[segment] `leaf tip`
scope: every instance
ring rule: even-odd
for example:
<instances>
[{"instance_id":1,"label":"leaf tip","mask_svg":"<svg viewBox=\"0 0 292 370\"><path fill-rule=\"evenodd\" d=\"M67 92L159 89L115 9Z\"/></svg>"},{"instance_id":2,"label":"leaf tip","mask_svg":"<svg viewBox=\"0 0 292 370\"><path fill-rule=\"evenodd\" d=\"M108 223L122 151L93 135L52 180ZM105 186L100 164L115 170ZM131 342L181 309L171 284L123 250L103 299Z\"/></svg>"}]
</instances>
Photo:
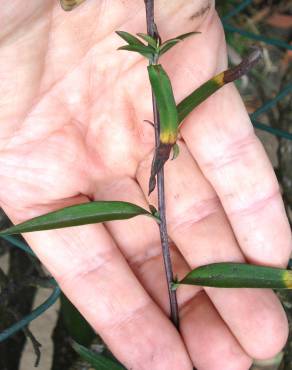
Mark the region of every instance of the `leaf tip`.
<instances>
[{"instance_id":1,"label":"leaf tip","mask_svg":"<svg viewBox=\"0 0 292 370\"><path fill-rule=\"evenodd\" d=\"M224 74L224 83L228 83L233 81L241 77L246 74L258 63L262 56L262 52L260 48L256 46L253 46L250 50L247 56L243 58L242 62L238 65L225 71Z\"/></svg>"},{"instance_id":2,"label":"leaf tip","mask_svg":"<svg viewBox=\"0 0 292 370\"><path fill-rule=\"evenodd\" d=\"M154 191L156 184L155 174L151 174L149 181L149 185L148 196L150 196L150 194Z\"/></svg>"},{"instance_id":3,"label":"leaf tip","mask_svg":"<svg viewBox=\"0 0 292 370\"><path fill-rule=\"evenodd\" d=\"M288 289L292 289L292 271L290 270L286 270L283 274L283 278L284 284Z\"/></svg>"}]
</instances>

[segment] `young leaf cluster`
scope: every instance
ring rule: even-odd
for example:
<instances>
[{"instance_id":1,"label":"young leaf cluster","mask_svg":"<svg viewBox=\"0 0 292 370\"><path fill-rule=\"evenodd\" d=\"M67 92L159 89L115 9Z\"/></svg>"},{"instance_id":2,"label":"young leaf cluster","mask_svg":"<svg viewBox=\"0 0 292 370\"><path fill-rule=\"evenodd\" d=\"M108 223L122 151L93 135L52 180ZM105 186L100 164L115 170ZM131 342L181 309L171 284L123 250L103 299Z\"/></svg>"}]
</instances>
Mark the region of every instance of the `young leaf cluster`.
<instances>
[{"instance_id":1,"label":"young leaf cluster","mask_svg":"<svg viewBox=\"0 0 292 370\"><path fill-rule=\"evenodd\" d=\"M233 81L249 71L250 68L259 60L261 53L258 48L253 48L247 57L243 59L242 63L235 67L220 73L206 82L198 88L177 105L176 104L170 79L161 64L158 64L159 57L169 50L175 45L186 38L198 32L192 32L183 34L162 43L156 28L155 37L139 32L136 36L124 31L117 31L118 35L127 42L127 45L120 47L119 50L125 50L139 53L148 59L150 63L148 67L148 76L155 99L159 116L159 141L154 153L149 181L149 194L155 189L156 183L156 177L163 167L170 156L171 150L173 149L173 160L179 153L179 148L177 142L179 127L182 122L193 109L226 84Z\"/></svg>"},{"instance_id":2,"label":"young leaf cluster","mask_svg":"<svg viewBox=\"0 0 292 370\"><path fill-rule=\"evenodd\" d=\"M174 46L183 40L200 32L191 32L180 35L174 38L168 40L162 43L160 37L156 38L144 33L137 33L137 37L127 32L123 31L115 31L123 40L127 42L127 45L122 46L117 49L120 50L125 50L139 53L143 56L148 59L151 64L156 64L160 56L164 54ZM144 42L140 41L143 40Z\"/></svg>"}]
</instances>

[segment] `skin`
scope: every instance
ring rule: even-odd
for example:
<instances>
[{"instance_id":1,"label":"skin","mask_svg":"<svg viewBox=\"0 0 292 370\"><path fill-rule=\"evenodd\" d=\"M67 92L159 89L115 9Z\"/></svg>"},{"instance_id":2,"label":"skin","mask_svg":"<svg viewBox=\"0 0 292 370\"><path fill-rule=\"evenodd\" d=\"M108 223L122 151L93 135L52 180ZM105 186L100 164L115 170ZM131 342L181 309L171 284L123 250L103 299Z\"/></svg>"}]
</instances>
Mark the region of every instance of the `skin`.
<instances>
[{"instance_id":1,"label":"skin","mask_svg":"<svg viewBox=\"0 0 292 370\"><path fill-rule=\"evenodd\" d=\"M146 68L147 63L141 56L115 50L124 43L112 32L119 29L134 33L145 31L143 2L136 0L89 0L72 13L64 13L56 2L49 0L20 1L10 0L0 6L1 31L0 36L1 129L0 134L0 203L14 223L66 206L91 200L125 200L147 207L147 192L154 140L153 128L142 119L152 119L151 97ZM152 220L142 216L131 220L51 231L24 234L26 239L40 259L55 277L66 294L128 369L190 370L194 364L200 370L246 370L251 366L251 358L268 359L282 349L287 337L287 323L282 307L272 291L256 289L202 289L198 287L183 287L178 290L182 334L177 333L167 317L168 301L161 258L158 229ZM233 85L227 85L195 110L186 120L181 128L180 155L176 160L167 162L165 175L168 230L171 239L175 274L181 277L193 267L211 262L247 260L254 263L275 266L285 266L291 251L291 236L274 172L261 145L255 135L242 102ZM160 60L172 79L176 100L180 100L209 78L226 68L226 53L223 32L213 5L205 1L178 0L174 1L156 0L156 19L163 40L184 32L198 30L203 33L181 43ZM150 203L156 204L155 191L150 198Z\"/></svg>"}]
</instances>

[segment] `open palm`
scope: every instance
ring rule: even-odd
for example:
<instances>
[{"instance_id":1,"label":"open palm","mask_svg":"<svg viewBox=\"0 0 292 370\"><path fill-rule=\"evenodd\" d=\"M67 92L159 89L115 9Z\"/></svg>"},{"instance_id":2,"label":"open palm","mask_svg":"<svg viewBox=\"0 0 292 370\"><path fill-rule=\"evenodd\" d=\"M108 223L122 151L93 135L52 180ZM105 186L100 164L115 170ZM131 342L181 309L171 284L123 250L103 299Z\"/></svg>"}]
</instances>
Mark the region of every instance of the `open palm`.
<instances>
[{"instance_id":1,"label":"open palm","mask_svg":"<svg viewBox=\"0 0 292 370\"><path fill-rule=\"evenodd\" d=\"M147 207L148 203L156 204L156 192L148 199L147 192L154 141L153 127L142 120L152 118L151 93L146 71L147 61L138 55L115 51L123 43L113 31L122 30L134 33L146 31L143 0L89 0L74 12L65 14L56 3L49 0L11 0L1 5L0 60L1 91L0 172L0 204L15 223L66 206L91 200L125 200ZM131 220L26 234L26 239L42 261L55 277L64 292L108 344L116 356L130 369L188 370L195 366L200 370L248 369L252 358L269 358L282 348L287 336L287 324L281 305L271 291L243 289L204 289L193 287L180 288L178 292L181 322L181 335L177 333L168 319L168 299L157 225L148 218L138 217ZM166 165L166 198L169 235L171 239L175 274L181 277L193 267L211 262L248 260L254 263L285 267L291 248L290 231L273 171L260 144L256 138L242 103L234 87L230 85L223 88L190 115L181 129L180 156ZM222 29L212 4L206 0L172 1L156 0L156 21L163 40L184 32L200 30L200 34L180 44L161 59L172 80L177 102L203 82L226 67L225 43Z\"/></svg>"}]
</instances>

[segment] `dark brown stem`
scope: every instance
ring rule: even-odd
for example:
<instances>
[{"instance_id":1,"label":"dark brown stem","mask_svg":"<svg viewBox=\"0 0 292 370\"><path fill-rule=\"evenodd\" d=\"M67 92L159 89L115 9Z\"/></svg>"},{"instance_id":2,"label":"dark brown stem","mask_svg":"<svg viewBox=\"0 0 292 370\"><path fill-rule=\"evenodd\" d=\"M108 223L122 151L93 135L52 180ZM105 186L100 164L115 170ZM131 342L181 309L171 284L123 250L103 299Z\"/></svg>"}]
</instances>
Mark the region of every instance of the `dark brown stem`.
<instances>
[{"instance_id":1,"label":"dark brown stem","mask_svg":"<svg viewBox=\"0 0 292 370\"><path fill-rule=\"evenodd\" d=\"M171 285L174 279L172 266L169 245L167 230L165 208L165 200L164 177L164 172L163 168L157 174L158 203L158 209L161 221L159 225L160 234L164 264L168 288L170 307L170 316L171 320L178 330L179 327L179 318L176 292L171 289ZM145 3L146 13L147 31L149 35L159 37L157 29L154 20L154 0L144 0ZM159 144L160 124L157 103L154 95L152 91L152 98L155 133L155 142L157 148Z\"/></svg>"},{"instance_id":2,"label":"dark brown stem","mask_svg":"<svg viewBox=\"0 0 292 370\"><path fill-rule=\"evenodd\" d=\"M262 56L261 48L257 47L252 47L248 55L244 58L240 64L234 67L229 69L224 72L224 83L227 83L232 82L237 79L241 77L245 74L248 73L251 68L258 63Z\"/></svg>"},{"instance_id":3,"label":"dark brown stem","mask_svg":"<svg viewBox=\"0 0 292 370\"><path fill-rule=\"evenodd\" d=\"M147 33L151 36L153 37L155 35L154 16L154 0L144 0L145 3L146 15Z\"/></svg>"}]
</instances>

